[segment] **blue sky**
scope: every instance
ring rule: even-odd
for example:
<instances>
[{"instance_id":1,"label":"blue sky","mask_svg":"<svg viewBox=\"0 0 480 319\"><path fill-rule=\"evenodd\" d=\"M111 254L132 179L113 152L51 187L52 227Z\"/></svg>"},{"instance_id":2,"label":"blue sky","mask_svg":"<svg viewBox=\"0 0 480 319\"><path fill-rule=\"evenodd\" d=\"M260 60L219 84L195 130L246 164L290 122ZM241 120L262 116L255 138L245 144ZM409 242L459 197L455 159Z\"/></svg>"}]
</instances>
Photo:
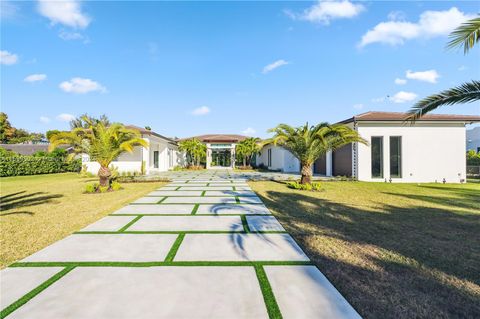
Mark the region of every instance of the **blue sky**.
<instances>
[{"instance_id":1,"label":"blue sky","mask_svg":"<svg viewBox=\"0 0 480 319\"><path fill-rule=\"evenodd\" d=\"M474 2L406 2L351 2L347 1L309 2L128 2L66 1L62 3L40 1L18 2L2 0L1 43L1 109L8 114L13 125L33 131L68 128L68 118L87 112L95 116L105 113L114 121L150 127L162 134L181 137L209 133L245 133L265 137L267 129L281 123L299 125L305 122L338 121L369 110L406 111L419 98L474 78L478 79L480 74L479 47L465 57L461 51L445 51L448 33L460 23L480 11L480 6ZM480 114L480 103L442 108L439 113Z\"/></svg>"}]
</instances>

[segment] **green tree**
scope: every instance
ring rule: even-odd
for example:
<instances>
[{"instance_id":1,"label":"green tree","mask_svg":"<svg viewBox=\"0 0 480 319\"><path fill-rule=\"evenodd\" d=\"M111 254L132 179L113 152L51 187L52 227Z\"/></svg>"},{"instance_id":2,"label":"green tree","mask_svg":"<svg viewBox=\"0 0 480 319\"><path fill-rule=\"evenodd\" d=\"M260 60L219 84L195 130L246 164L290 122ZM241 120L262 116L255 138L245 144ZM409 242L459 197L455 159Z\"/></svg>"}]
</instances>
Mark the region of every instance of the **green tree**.
<instances>
[{"instance_id":1,"label":"green tree","mask_svg":"<svg viewBox=\"0 0 480 319\"><path fill-rule=\"evenodd\" d=\"M311 183L312 173L312 164L321 156L331 151L343 146L354 142L367 143L355 130L341 124L337 124L331 125L327 123L321 123L310 127L307 123L300 127L293 127L286 124L281 124L274 128L268 131L275 134L273 137L265 141L262 145L271 144L278 145L284 148L293 154L300 161L301 184L306 184Z\"/></svg>"},{"instance_id":2,"label":"green tree","mask_svg":"<svg viewBox=\"0 0 480 319\"><path fill-rule=\"evenodd\" d=\"M68 132L61 132L51 136L49 150L52 150L61 145L66 144L71 145L74 150L74 154L80 154L85 153L89 155L92 160L97 162L101 165L98 173L100 185L104 187L109 185L109 180L112 174L108 165L124 152L132 153L135 146L140 146L147 147L148 143L142 138L140 132L136 130L126 128L123 124L115 123L107 126L105 121L98 121L85 117L81 120L88 124L88 128L80 127L75 128Z\"/></svg>"},{"instance_id":3,"label":"green tree","mask_svg":"<svg viewBox=\"0 0 480 319\"><path fill-rule=\"evenodd\" d=\"M243 166L250 165L251 165L252 159L255 154L259 153L261 148L260 139L258 138L251 137L244 140L236 145L236 153L243 161Z\"/></svg>"},{"instance_id":4,"label":"green tree","mask_svg":"<svg viewBox=\"0 0 480 319\"><path fill-rule=\"evenodd\" d=\"M4 112L0 112L0 139L1 143L7 143L8 141L13 135L15 129L12 127L8 119L8 115Z\"/></svg>"},{"instance_id":5,"label":"green tree","mask_svg":"<svg viewBox=\"0 0 480 319\"><path fill-rule=\"evenodd\" d=\"M187 159L187 165L193 165L200 166L202 160L205 160L206 156L206 145L196 138L191 138L193 139L184 140L179 143L179 150L186 153Z\"/></svg>"},{"instance_id":6,"label":"green tree","mask_svg":"<svg viewBox=\"0 0 480 319\"><path fill-rule=\"evenodd\" d=\"M474 102L480 100L480 81L472 80L456 87L448 89L436 94L431 95L417 102L409 112L407 120L414 121L424 115L440 107L448 105L461 104ZM464 54L467 54L480 40L480 17L478 17L465 22L450 34L450 41L447 45L447 48L463 48Z\"/></svg>"},{"instance_id":7,"label":"green tree","mask_svg":"<svg viewBox=\"0 0 480 319\"><path fill-rule=\"evenodd\" d=\"M46 136L47 140L51 140L50 139L52 135L60 133L60 131L58 130L49 130L46 132Z\"/></svg>"},{"instance_id":8,"label":"green tree","mask_svg":"<svg viewBox=\"0 0 480 319\"><path fill-rule=\"evenodd\" d=\"M90 116L86 113L85 113L80 116L70 121L70 127L71 129L80 128L89 128L90 124L91 123L96 124L101 123L106 127L110 126L112 124L111 123L108 118L105 114L101 115L98 119Z\"/></svg>"}]
</instances>

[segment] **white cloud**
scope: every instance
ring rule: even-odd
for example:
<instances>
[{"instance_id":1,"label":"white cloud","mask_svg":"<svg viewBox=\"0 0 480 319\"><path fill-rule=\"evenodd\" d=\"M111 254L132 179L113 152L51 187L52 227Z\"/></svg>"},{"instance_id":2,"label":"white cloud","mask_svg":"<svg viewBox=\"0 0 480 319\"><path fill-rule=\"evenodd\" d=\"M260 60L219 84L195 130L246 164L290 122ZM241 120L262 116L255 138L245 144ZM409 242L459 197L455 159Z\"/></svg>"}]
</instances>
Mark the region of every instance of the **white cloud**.
<instances>
[{"instance_id":1,"label":"white cloud","mask_svg":"<svg viewBox=\"0 0 480 319\"><path fill-rule=\"evenodd\" d=\"M400 85L405 85L407 82L407 80L399 78L397 78L394 80L395 84Z\"/></svg>"},{"instance_id":2,"label":"white cloud","mask_svg":"<svg viewBox=\"0 0 480 319\"><path fill-rule=\"evenodd\" d=\"M47 124L52 120L48 117L44 116L40 116L39 120L41 120L39 121L45 124Z\"/></svg>"},{"instance_id":3,"label":"white cloud","mask_svg":"<svg viewBox=\"0 0 480 319\"><path fill-rule=\"evenodd\" d=\"M464 65L460 65L462 66L458 67L458 71L462 71L467 70L467 67Z\"/></svg>"},{"instance_id":4,"label":"white cloud","mask_svg":"<svg viewBox=\"0 0 480 319\"><path fill-rule=\"evenodd\" d=\"M455 6L450 9L443 11L424 11L420 16L418 22L408 22L403 20L399 21L397 20L380 23L363 35L359 46L363 47L369 44L376 43L381 43L391 45L402 45L405 41L417 38L430 38L438 36L448 35L454 29L467 20L473 18L475 15L466 14L460 11Z\"/></svg>"},{"instance_id":5,"label":"white cloud","mask_svg":"<svg viewBox=\"0 0 480 319\"><path fill-rule=\"evenodd\" d=\"M417 95L416 93L410 92L401 91L390 97L390 100L395 103L403 103L412 101L416 99Z\"/></svg>"},{"instance_id":6,"label":"white cloud","mask_svg":"<svg viewBox=\"0 0 480 319\"><path fill-rule=\"evenodd\" d=\"M106 88L99 83L92 80L91 79L75 77L68 81L61 82L59 86L64 92L71 93L83 94L96 91L103 93L106 93Z\"/></svg>"},{"instance_id":7,"label":"white cloud","mask_svg":"<svg viewBox=\"0 0 480 319\"><path fill-rule=\"evenodd\" d=\"M256 130L250 127L248 127L248 128L242 131L242 135L243 134L247 136L253 136L256 132Z\"/></svg>"},{"instance_id":8,"label":"white cloud","mask_svg":"<svg viewBox=\"0 0 480 319\"><path fill-rule=\"evenodd\" d=\"M284 65L288 65L290 63L282 59L281 59L267 65L263 68L262 73L265 74L270 72L277 68L278 68Z\"/></svg>"},{"instance_id":9,"label":"white cloud","mask_svg":"<svg viewBox=\"0 0 480 319\"><path fill-rule=\"evenodd\" d=\"M37 82L46 80L47 77L46 74L32 74L26 77L25 77L24 81L32 83L33 82Z\"/></svg>"},{"instance_id":10,"label":"white cloud","mask_svg":"<svg viewBox=\"0 0 480 319\"><path fill-rule=\"evenodd\" d=\"M353 108L359 110L364 108L364 105L360 103L356 104L355 105L354 103Z\"/></svg>"},{"instance_id":11,"label":"white cloud","mask_svg":"<svg viewBox=\"0 0 480 319\"><path fill-rule=\"evenodd\" d=\"M287 11L286 14L293 19L305 20L316 23L322 23L328 25L331 20L338 19L352 18L356 16L366 9L362 4L355 4L347 0L339 1L324 1L320 0L320 1L304 11L303 13L297 14Z\"/></svg>"},{"instance_id":12,"label":"white cloud","mask_svg":"<svg viewBox=\"0 0 480 319\"><path fill-rule=\"evenodd\" d=\"M81 9L80 1L76 0L63 0L59 1L45 0L38 0L38 10L40 14L44 16L50 20L52 24L62 24L70 27L83 29L87 27L91 20L88 16L83 13Z\"/></svg>"},{"instance_id":13,"label":"white cloud","mask_svg":"<svg viewBox=\"0 0 480 319\"><path fill-rule=\"evenodd\" d=\"M383 103L385 101L385 97L379 97L377 98L373 98L371 101L374 103Z\"/></svg>"},{"instance_id":14,"label":"white cloud","mask_svg":"<svg viewBox=\"0 0 480 319\"><path fill-rule=\"evenodd\" d=\"M18 62L18 56L15 54L8 52L10 51L5 51L3 50L1 51L0 52L0 64L8 65L12 65Z\"/></svg>"},{"instance_id":15,"label":"white cloud","mask_svg":"<svg viewBox=\"0 0 480 319\"><path fill-rule=\"evenodd\" d=\"M438 78L440 77L440 76L437 71L432 69L433 70L421 71L414 72L410 70L406 70L406 78L421 81L432 83L436 83Z\"/></svg>"},{"instance_id":16,"label":"white cloud","mask_svg":"<svg viewBox=\"0 0 480 319\"><path fill-rule=\"evenodd\" d=\"M75 116L71 114L65 113L61 113L63 114L60 114L55 118L59 121L66 122L70 122L70 121L75 119Z\"/></svg>"},{"instance_id":17,"label":"white cloud","mask_svg":"<svg viewBox=\"0 0 480 319\"><path fill-rule=\"evenodd\" d=\"M205 106L202 106L195 109L191 112L192 115L199 116L208 114L211 111L209 107Z\"/></svg>"},{"instance_id":18,"label":"white cloud","mask_svg":"<svg viewBox=\"0 0 480 319\"><path fill-rule=\"evenodd\" d=\"M59 33L58 35L61 39L66 41L79 40L83 40L84 43L89 43L89 41L88 37L87 37L82 34L78 32L72 32L62 29Z\"/></svg>"}]
</instances>

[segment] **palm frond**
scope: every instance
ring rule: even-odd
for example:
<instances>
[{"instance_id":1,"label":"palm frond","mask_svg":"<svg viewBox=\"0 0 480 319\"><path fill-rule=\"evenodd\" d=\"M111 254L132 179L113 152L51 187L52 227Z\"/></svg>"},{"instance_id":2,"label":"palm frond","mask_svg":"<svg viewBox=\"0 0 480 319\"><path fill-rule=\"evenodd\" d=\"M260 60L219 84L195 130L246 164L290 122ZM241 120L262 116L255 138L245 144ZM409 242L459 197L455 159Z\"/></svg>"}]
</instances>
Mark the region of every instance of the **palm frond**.
<instances>
[{"instance_id":1,"label":"palm frond","mask_svg":"<svg viewBox=\"0 0 480 319\"><path fill-rule=\"evenodd\" d=\"M480 41L480 16L467 21L455 29L449 36L450 40L447 45L448 49L463 47L464 54L467 54L475 45L477 43Z\"/></svg>"},{"instance_id":2,"label":"palm frond","mask_svg":"<svg viewBox=\"0 0 480 319\"><path fill-rule=\"evenodd\" d=\"M473 80L459 86L445 90L439 93L427 97L417 102L409 112L409 116L405 120L413 122L422 116L442 106L457 104L468 103L480 100L480 81Z\"/></svg>"}]
</instances>

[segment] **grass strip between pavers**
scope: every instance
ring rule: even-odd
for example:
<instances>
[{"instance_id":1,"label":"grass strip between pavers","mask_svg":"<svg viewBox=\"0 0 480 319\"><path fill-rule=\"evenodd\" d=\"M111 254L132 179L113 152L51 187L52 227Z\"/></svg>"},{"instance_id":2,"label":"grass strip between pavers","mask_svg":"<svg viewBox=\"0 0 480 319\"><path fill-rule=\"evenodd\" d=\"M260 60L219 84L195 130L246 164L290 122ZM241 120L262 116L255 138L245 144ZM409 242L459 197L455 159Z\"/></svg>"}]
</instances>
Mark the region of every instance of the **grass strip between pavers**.
<instances>
[{"instance_id":1,"label":"grass strip between pavers","mask_svg":"<svg viewBox=\"0 0 480 319\"><path fill-rule=\"evenodd\" d=\"M135 218L120 229L119 228L118 232L122 232L126 231L129 227L135 223L144 216L138 216Z\"/></svg>"},{"instance_id":2,"label":"grass strip between pavers","mask_svg":"<svg viewBox=\"0 0 480 319\"><path fill-rule=\"evenodd\" d=\"M183 240L185 236L185 233L180 233L172 246L169 252L165 258L165 262L172 262Z\"/></svg>"},{"instance_id":3,"label":"grass strip between pavers","mask_svg":"<svg viewBox=\"0 0 480 319\"><path fill-rule=\"evenodd\" d=\"M257 266L255 265L264 266L300 266L313 265L311 261L168 261L137 262L126 262L122 261L118 262L97 262L93 261L77 262L64 262L66 261L58 262L18 262L8 266L13 268L20 267L162 267L160 266L169 267L180 266L184 267L193 266Z\"/></svg>"},{"instance_id":4,"label":"grass strip between pavers","mask_svg":"<svg viewBox=\"0 0 480 319\"><path fill-rule=\"evenodd\" d=\"M262 293L267 310L270 319L278 319L283 318L276 300L264 269L262 265L255 265L254 267L259 283Z\"/></svg>"},{"instance_id":5,"label":"grass strip between pavers","mask_svg":"<svg viewBox=\"0 0 480 319\"><path fill-rule=\"evenodd\" d=\"M166 201L167 197L162 198L160 201L159 201L155 204L161 204L165 199Z\"/></svg>"},{"instance_id":6,"label":"grass strip between pavers","mask_svg":"<svg viewBox=\"0 0 480 319\"><path fill-rule=\"evenodd\" d=\"M241 215L240 217L241 219L244 231L245 232L247 233L250 232L250 231L247 220L245 215Z\"/></svg>"},{"instance_id":7,"label":"grass strip between pavers","mask_svg":"<svg viewBox=\"0 0 480 319\"><path fill-rule=\"evenodd\" d=\"M44 290L60 279L64 276L69 272L75 268L75 266L70 265L65 268L57 273L35 288L13 303L5 308L0 313L0 319L4 318L25 304Z\"/></svg>"},{"instance_id":8,"label":"grass strip between pavers","mask_svg":"<svg viewBox=\"0 0 480 319\"><path fill-rule=\"evenodd\" d=\"M198 210L200 205L199 204L195 204L195 205L191 213L191 215L195 215L196 214Z\"/></svg>"},{"instance_id":9,"label":"grass strip between pavers","mask_svg":"<svg viewBox=\"0 0 480 319\"><path fill-rule=\"evenodd\" d=\"M286 231L274 231L276 230L268 231L255 231L245 230L245 224L244 226L244 230L238 231L233 231L211 230L194 230L160 231L128 231L128 230L120 232L121 231L80 231L72 233L78 235L90 235L95 234L102 235L100 234L111 235L120 235L135 234L139 235L146 234L250 234L286 234ZM185 216L190 216L189 214Z\"/></svg>"}]
</instances>

